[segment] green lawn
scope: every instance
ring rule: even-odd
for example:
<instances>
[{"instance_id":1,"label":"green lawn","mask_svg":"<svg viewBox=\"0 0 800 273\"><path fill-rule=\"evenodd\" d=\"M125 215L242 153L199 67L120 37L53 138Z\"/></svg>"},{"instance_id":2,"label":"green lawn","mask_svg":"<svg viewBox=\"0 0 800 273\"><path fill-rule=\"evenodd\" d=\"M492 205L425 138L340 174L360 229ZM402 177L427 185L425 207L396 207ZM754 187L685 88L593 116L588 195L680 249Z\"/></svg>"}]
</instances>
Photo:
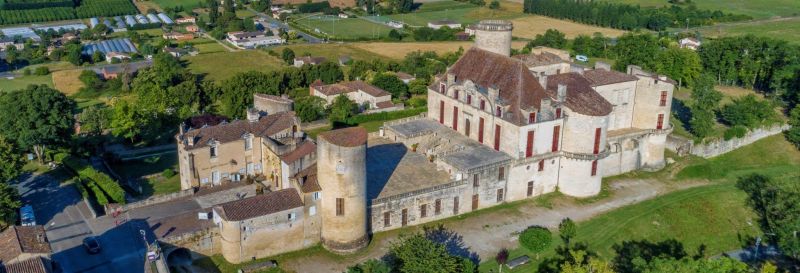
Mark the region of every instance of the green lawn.
<instances>
[{"instance_id":1,"label":"green lawn","mask_svg":"<svg viewBox=\"0 0 800 273\"><path fill-rule=\"evenodd\" d=\"M782 19L773 21L759 22L736 23L698 28L698 29L705 37L719 37L744 35L749 34L785 40L791 43L800 44L800 18L792 18L790 19Z\"/></svg>"},{"instance_id":2,"label":"green lawn","mask_svg":"<svg viewBox=\"0 0 800 273\"><path fill-rule=\"evenodd\" d=\"M177 154L171 153L138 160L134 160L116 163L112 163L111 166L117 174L125 178L139 178L144 176L157 175L157 176L139 180L143 183L143 189L142 196L150 196L175 192L180 190L179 174L167 178L160 175L165 169L172 169L177 173Z\"/></svg>"},{"instance_id":3,"label":"green lawn","mask_svg":"<svg viewBox=\"0 0 800 273\"><path fill-rule=\"evenodd\" d=\"M470 5L464 7L465 3L454 2L453 9L448 9L441 6L426 10L424 5L438 4L438 2L425 4L417 11L405 14L395 14L387 16L393 20L401 21L412 26L426 26L429 22L438 20L447 19L456 21L465 24L475 23L480 20L489 19L512 19L524 16L520 11L515 11L493 10Z\"/></svg>"},{"instance_id":4,"label":"green lawn","mask_svg":"<svg viewBox=\"0 0 800 273\"><path fill-rule=\"evenodd\" d=\"M254 70L259 71L270 71L279 69L284 66L283 62L277 58L269 55L266 52L258 50L242 50L244 51L228 52L227 51L207 54L200 54L196 56L190 56L185 58L188 64L188 69L192 72L198 74L203 74L209 79L219 81L229 78L238 73L250 71Z\"/></svg>"},{"instance_id":5,"label":"green lawn","mask_svg":"<svg viewBox=\"0 0 800 273\"><path fill-rule=\"evenodd\" d=\"M332 39L375 39L387 36L392 28L382 24L374 23L362 18L348 18L344 19L333 16L318 15L312 16L302 15L305 17L293 21L293 23L305 29L312 34L319 36L326 36Z\"/></svg>"},{"instance_id":6,"label":"green lawn","mask_svg":"<svg viewBox=\"0 0 800 273\"><path fill-rule=\"evenodd\" d=\"M794 0L693 0L692 3L696 4L698 8L702 9L719 10L726 12L749 15L755 18L769 18L775 16L795 16L800 15L800 1ZM613 2L620 2L632 4L637 4L643 6L663 6L668 4L667 0L607 0Z\"/></svg>"},{"instance_id":7,"label":"green lawn","mask_svg":"<svg viewBox=\"0 0 800 273\"><path fill-rule=\"evenodd\" d=\"M282 46L276 48L272 48L273 51L279 54L282 52L283 48L289 48L293 50L297 56L322 56L333 62L338 62L338 58L344 55L348 56L353 60L371 60L381 58L373 53L366 50L355 47L348 44L328 43L330 44L302 44Z\"/></svg>"},{"instance_id":8,"label":"green lawn","mask_svg":"<svg viewBox=\"0 0 800 273\"><path fill-rule=\"evenodd\" d=\"M29 85L37 85L44 84L48 86L53 87L52 77L48 74L43 76L31 75L27 76L17 75L14 79L0 78L0 92L6 92L15 90L24 89Z\"/></svg>"},{"instance_id":9,"label":"green lawn","mask_svg":"<svg viewBox=\"0 0 800 273\"><path fill-rule=\"evenodd\" d=\"M578 224L578 234L576 241L588 243L589 247L605 259L612 259L614 254L612 246L625 240L641 240L646 239L652 242L673 238L681 242L689 254L694 254L701 245L706 247L706 255L716 255L722 252L739 248L747 241L760 233L753 214L745 205L745 194L736 188L733 183L738 176L756 171L775 177L787 177L800 175L800 152L785 140L781 134L758 141L751 145L711 159L689 158L685 162L688 166L677 174L675 180L692 179L711 179L713 184L675 192L636 204L620 208ZM552 257L556 246L552 246L538 256L522 248L511 249L511 259L525 254L533 258L532 263L507 272L530 272L537 267L543 258ZM482 273L497 269L497 264L492 260L486 260L480 267ZM648 178L671 180L668 176L670 171L643 175Z\"/></svg>"},{"instance_id":10,"label":"green lawn","mask_svg":"<svg viewBox=\"0 0 800 273\"><path fill-rule=\"evenodd\" d=\"M199 6L202 0L151 0L153 1L161 7L163 8L170 7L182 6L185 10L191 10L191 9Z\"/></svg>"}]
</instances>

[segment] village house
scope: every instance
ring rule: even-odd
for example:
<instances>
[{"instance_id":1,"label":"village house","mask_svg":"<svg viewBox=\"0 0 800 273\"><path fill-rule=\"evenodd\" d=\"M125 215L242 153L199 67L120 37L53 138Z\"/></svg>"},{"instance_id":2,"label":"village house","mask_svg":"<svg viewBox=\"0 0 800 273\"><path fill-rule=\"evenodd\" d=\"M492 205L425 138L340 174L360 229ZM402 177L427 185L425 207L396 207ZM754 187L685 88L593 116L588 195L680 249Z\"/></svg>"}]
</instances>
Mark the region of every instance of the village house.
<instances>
[{"instance_id":1,"label":"village house","mask_svg":"<svg viewBox=\"0 0 800 273\"><path fill-rule=\"evenodd\" d=\"M293 62L293 66L296 67L301 67L306 64L313 65L318 65L328 60L326 59L328 58L322 57L302 56L304 57L296 57Z\"/></svg>"},{"instance_id":2,"label":"village house","mask_svg":"<svg viewBox=\"0 0 800 273\"><path fill-rule=\"evenodd\" d=\"M361 110L369 113L376 112L383 112L394 111L403 109L403 105L394 104L391 100L391 94L384 90L362 81L358 80L325 85L321 81L317 81L310 86L310 95L319 97L325 100L327 105L332 104L335 98L340 95L344 95L363 108Z\"/></svg>"},{"instance_id":3,"label":"village house","mask_svg":"<svg viewBox=\"0 0 800 273\"><path fill-rule=\"evenodd\" d=\"M178 24L195 24L196 22L196 18L191 16L187 17L183 17L175 19L175 22Z\"/></svg>"},{"instance_id":4,"label":"village house","mask_svg":"<svg viewBox=\"0 0 800 273\"><path fill-rule=\"evenodd\" d=\"M0 247L3 251L0 254L0 264L6 265L16 263L35 258L43 258L49 260L52 252L43 226L10 226L0 234Z\"/></svg>"},{"instance_id":5,"label":"village house","mask_svg":"<svg viewBox=\"0 0 800 273\"><path fill-rule=\"evenodd\" d=\"M688 38L684 38L679 41L680 48L685 48L693 50L697 50L701 45L702 44L698 39L691 37L686 37Z\"/></svg>"},{"instance_id":6,"label":"village house","mask_svg":"<svg viewBox=\"0 0 800 273\"><path fill-rule=\"evenodd\" d=\"M197 25L191 24L186 26L185 29L187 32L194 33L199 32L199 27Z\"/></svg>"},{"instance_id":7,"label":"village house","mask_svg":"<svg viewBox=\"0 0 800 273\"><path fill-rule=\"evenodd\" d=\"M13 46L16 50L20 50L24 49L24 43L16 43L14 39L11 37L2 37L4 38L0 38L0 51L4 51L8 49L9 46Z\"/></svg>"}]
</instances>

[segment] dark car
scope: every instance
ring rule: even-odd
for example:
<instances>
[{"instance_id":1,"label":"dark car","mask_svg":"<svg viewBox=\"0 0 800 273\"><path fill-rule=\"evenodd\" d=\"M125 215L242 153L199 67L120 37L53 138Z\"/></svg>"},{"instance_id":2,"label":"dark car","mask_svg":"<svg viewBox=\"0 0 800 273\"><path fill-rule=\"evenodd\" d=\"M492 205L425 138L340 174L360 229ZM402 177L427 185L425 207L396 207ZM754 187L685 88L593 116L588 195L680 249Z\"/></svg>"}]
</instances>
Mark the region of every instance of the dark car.
<instances>
[{"instance_id":1,"label":"dark car","mask_svg":"<svg viewBox=\"0 0 800 273\"><path fill-rule=\"evenodd\" d=\"M101 251L101 247L96 237L88 237L83 240L83 245L86 249L89 254L96 254L100 252Z\"/></svg>"}]
</instances>

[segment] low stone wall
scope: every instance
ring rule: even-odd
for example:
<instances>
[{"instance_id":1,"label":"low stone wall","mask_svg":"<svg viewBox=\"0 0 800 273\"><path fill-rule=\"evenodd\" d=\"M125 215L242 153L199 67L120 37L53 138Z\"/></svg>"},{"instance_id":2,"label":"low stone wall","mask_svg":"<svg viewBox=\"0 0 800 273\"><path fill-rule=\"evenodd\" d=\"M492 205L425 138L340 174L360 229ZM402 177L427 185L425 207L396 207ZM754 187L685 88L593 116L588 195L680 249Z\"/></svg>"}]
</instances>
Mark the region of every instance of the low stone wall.
<instances>
[{"instance_id":1,"label":"low stone wall","mask_svg":"<svg viewBox=\"0 0 800 273\"><path fill-rule=\"evenodd\" d=\"M137 208L143 207L166 202L185 197L194 195L194 189L189 189L185 190L168 194L153 196L149 198L139 201L131 203L121 206L120 210L124 211Z\"/></svg>"},{"instance_id":2,"label":"low stone wall","mask_svg":"<svg viewBox=\"0 0 800 273\"><path fill-rule=\"evenodd\" d=\"M160 239L159 241L163 242L165 246L169 246L171 248L185 248L190 250L195 253L210 256L220 253L221 247L219 228L215 226L215 227L183 234Z\"/></svg>"},{"instance_id":3,"label":"low stone wall","mask_svg":"<svg viewBox=\"0 0 800 273\"><path fill-rule=\"evenodd\" d=\"M665 148L676 153L680 156L684 156L690 153L694 142L690 139L672 134L667 136Z\"/></svg>"},{"instance_id":4,"label":"low stone wall","mask_svg":"<svg viewBox=\"0 0 800 273\"><path fill-rule=\"evenodd\" d=\"M774 125L776 126L756 129L749 132L742 138L735 138L728 140L716 140L705 143L695 144L691 147L691 154L694 155L706 158L714 157L734 150L752 143L761 139L781 133L792 127L789 125Z\"/></svg>"}]
</instances>

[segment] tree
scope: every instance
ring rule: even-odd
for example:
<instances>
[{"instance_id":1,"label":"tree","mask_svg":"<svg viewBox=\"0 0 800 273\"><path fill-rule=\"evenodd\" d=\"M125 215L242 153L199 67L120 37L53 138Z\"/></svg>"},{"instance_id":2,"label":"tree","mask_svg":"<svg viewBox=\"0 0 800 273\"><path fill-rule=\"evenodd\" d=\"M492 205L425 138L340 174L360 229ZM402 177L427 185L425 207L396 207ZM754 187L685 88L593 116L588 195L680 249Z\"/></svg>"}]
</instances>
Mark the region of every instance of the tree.
<instances>
[{"instance_id":1,"label":"tree","mask_svg":"<svg viewBox=\"0 0 800 273\"><path fill-rule=\"evenodd\" d=\"M695 80L700 76L702 69L701 61L699 55L694 50L671 47L664 50L660 51L656 57L656 72L664 74L677 81L679 86L685 85L692 86Z\"/></svg>"},{"instance_id":2,"label":"tree","mask_svg":"<svg viewBox=\"0 0 800 273\"><path fill-rule=\"evenodd\" d=\"M721 257L712 259L692 259L688 258L678 259L656 259L648 263L639 266L638 272L647 273L660 273L664 272L677 273L693 273L697 272L710 273L745 273L752 272L747 264L727 257Z\"/></svg>"},{"instance_id":3,"label":"tree","mask_svg":"<svg viewBox=\"0 0 800 273\"><path fill-rule=\"evenodd\" d=\"M110 120L111 112L107 108L100 106L94 106L86 109L82 112L80 116L81 130L91 135L98 135L102 134L103 130L108 129L110 124Z\"/></svg>"},{"instance_id":4,"label":"tree","mask_svg":"<svg viewBox=\"0 0 800 273\"><path fill-rule=\"evenodd\" d=\"M0 134L13 143L18 147L27 147L32 148L41 162L46 146L64 144L70 139L74 122L72 114L75 107L75 102L67 97L63 93L44 85L31 85L26 89L0 94Z\"/></svg>"},{"instance_id":5,"label":"tree","mask_svg":"<svg viewBox=\"0 0 800 273\"><path fill-rule=\"evenodd\" d=\"M289 48L284 48L282 51L282 58L288 65L292 65L296 56L293 50Z\"/></svg>"},{"instance_id":6,"label":"tree","mask_svg":"<svg viewBox=\"0 0 800 273\"><path fill-rule=\"evenodd\" d=\"M253 9L254 9L261 12L267 11L271 6L271 0L255 0L257 1L253 1L252 5Z\"/></svg>"},{"instance_id":7,"label":"tree","mask_svg":"<svg viewBox=\"0 0 800 273\"><path fill-rule=\"evenodd\" d=\"M96 51L91 55L91 59L93 63L99 63L103 61L104 61L105 57L102 52L98 51Z\"/></svg>"},{"instance_id":8,"label":"tree","mask_svg":"<svg viewBox=\"0 0 800 273\"><path fill-rule=\"evenodd\" d=\"M665 259L674 259L678 260L687 256L682 244L674 239L654 243L646 240L638 241L625 241L620 244L616 244L612 247L617 254L613 261L614 267L619 273L637 273L642 271L637 266L643 262L649 262L658 258Z\"/></svg>"},{"instance_id":9,"label":"tree","mask_svg":"<svg viewBox=\"0 0 800 273\"><path fill-rule=\"evenodd\" d=\"M714 89L714 80L712 76L706 74L698 78L691 95L693 102L690 106L692 116L690 120L690 125L692 133L699 138L704 138L712 132L716 122L716 117L714 112L717 108L719 103L722 98L722 94Z\"/></svg>"},{"instance_id":10,"label":"tree","mask_svg":"<svg viewBox=\"0 0 800 273\"><path fill-rule=\"evenodd\" d=\"M79 44L77 44L72 43L65 46L66 50L66 60L73 64L78 66L82 64L82 46Z\"/></svg>"},{"instance_id":11,"label":"tree","mask_svg":"<svg viewBox=\"0 0 800 273\"><path fill-rule=\"evenodd\" d=\"M408 85L410 94L426 94L428 89L428 84L427 80L423 79L415 79L411 81L410 81Z\"/></svg>"},{"instance_id":12,"label":"tree","mask_svg":"<svg viewBox=\"0 0 800 273\"><path fill-rule=\"evenodd\" d=\"M507 249L503 248L496 254L495 259L499 266L499 272L502 272L502 269L503 267L506 263L508 259L509 255L509 253Z\"/></svg>"},{"instance_id":13,"label":"tree","mask_svg":"<svg viewBox=\"0 0 800 273\"><path fill-rule=\"evenodd\" d=\"M793 127L785 132L785 136L787 140L795 145L800 150L800 106L795 106L790 112L789 119L788 123Z\"/></svg>"},{"instance_id":14,"label":"tree","mask_svg":"<svg viewBox=\"0 0 800 273\"><path fill-rule=\"evenodd\" d=\"M569 218L563 218L558 227L559 233L559 235L562 239L568 245L571 239L575 237L577 234L577 227L575 223Z\"/></svg>"},{"instance_id":15,"label":"tree","mask_svg":"<svg viewBox=\"0 0 800 273\"><path fill-rule=\"evenodd\" d=\"M0 137L0 183L7 182L15 178L21 174L22 167L24 166L25 162L23 158L19 153L12 143L8 142L4 138Z\"/></svg>"},{"instance_id":16,"label":"tree","mask_svg":"<svg viewBox=\"0 0 800 273\"><path fill-rule=\"evenodd\" d=\"M324 117L325 111L325 100L319 97L313 96L304 96L296 99L295 102L294 109L298 116L302 122L308 122L317 120Z\"/></svg>"},{"instance_id":17,"label":"tree","mask_svg":"<svg viewBox=\"0 0 800 273\"><path fill-rule=\"evenodd\" d=\"M769 241L777 246L785 254L797 260L800 253L800 239L797 235L800 230L800 187L795 178L777 180L764 175L754 173L739 178L736 185L748 195L747 204L758 216L761 229L766 233L774 234L768 237Z\"/></svg>"},{"instance_id":18,"label":"tree","mask_svg":"<svg viewBox=\"0 0 800 273\"><path fill-rule=\"evenodd\" d=\"M280 87L283 77L277 73L271 73L269 74L256 71L248 71L250 72L239 73L221 83L220 86L221 93L219 99L222 109L222 113L227 116L234 118L243 118L245 114L245 110L253 103L253 95L256 90L261 93L275 95L279 95Z\"/></svg>"},{"instance_id":19,"label":"tree","mask_svg":"<svg viewBox=\"0 0 800 273\"><path fill-rule=\"evenodd\" d=\"M16 67L16 63L18 58L19 58L19 54L15 47L13 45L9 45L6 49L6 53L5 60L8 64L13 66Z\"/></svg>"},{"instance_id":20,"label":"tree","mask_svg":"<svg viewBox=\"0 0 800 273\"><path fill-rule=\"evenodd\" d=\"M428 239L424 234L416 233L411 235L403 234L397 241L392 243L390 247L390 255L394 258L397 265L396 268L399 272L410 273L430 273L459 272L459 259L449 254L444 245Z\"/></svg>"},{"instance_id":21,"label":"tree","mask_svg":"<svg viewBox=\"0 0 800 273\"><path fill-rule=\"evenodd\" d=\"M147 121L145 117L127 101L122 100L115 103L113 107L113 111L111 123L111 131L114 136L125 138L132 142L141 134L142 130L140 124L145 124Z\"/></svg>"},{"instance_id":22,"label":"tree","mask_svg":"<svg viewBox=\"0 0 800 273\"><path fill-rule=\"evenodd\" d=\"M341 122L345 122L348 118L354 115L358 112L358 105L346 96L340 95L335 98L332 103L329 107L329 120L333 123Z\"/></svg>"},{"instance_id":23,"label":"tree","mask_svg":"<svg viewBox=\"0 0 800 273\"><path fill-rule=\"evenodd\" d=\"M536 252L540 252L550 246L552 240L552 236L550 231L543 227L537 226L533 226L535 227L530 227L523 231L519 236L519 240L521 245L531 251Z\"/></svg>"},{"instance_id":24,"label":"tree","mask_svg":"<svg viewBox=\"0 0 800 273\"><path fill-rule=\"evenodd\" d=\"M615 273L615 272L610 264L598 258L594 257L587 257L588 255L586 252L578 250L579 251L570 251L574 258L573 260L561 265L561 273ZM582 262L587 260L587 262Z\"/></svg>"},{"instance_id":25,"label":"tree","mask_svg":"<svg viewBox=\"0 0 800 273\"><path fill-rule=\"evenodd\" d=\"M660 46L657 37L647 33L643 34L633 33L627 33L618 38L617 45L612 48L617 59L614 65L614 69L621 71L625 71L629 65L636 65L640 66L646 70L655 70L655 56L659 54Z\"/></svg>"},{"instance_id":26,"label":"tree","mask_svg":"<svg viewBox=\"0 0 800 273\"><path fill-rule=\"evenodd\" d=\"M490 9L499 9L500 7L500 2L497 0L492 0L489 6Z\"/></svg>"},{"instance_id":27,"label":"tree","mask_svg":"<svg viewBox=\"0 0 800 273\"><path fill-rule=\"evenodd\" d=\"M388 264L380 260L370 259L365 262L348 268L347 273L388 273L392 271Z\"/></svg>"},{"instance_id":28,"label":"tree","mask_svg":"<svg viewBox=\"0 0 800 273\"><path fill-rule=\"evenodd\" d=\"M543 46L562 49L567 47L567 40L565 34L555 29L549 29L543 34L537 34L533 41L529 42L526 46L526 48L532 48L538 46Z\"/></svg>"},{"instance_id":29,"label":"tree","mask_svg":"<svg viewBox=\"0 0 800 273\"><path fill-rule=\"evenodd\" d=\"M388 38L395 41L399 41L402 40L403 37L402 36L396 29L392 29L388 34Z\"/></svg>"},{"instance_id":30,"label":"tree","mask_svg":"<svg viewBox=\"0 0 800 273\"><path fill-rule=\"evenodd\" d=\"M395 75L386 73L381 73L373 77L372 84L378 87L391 93L393 98L397 98L404 99L408 97L408 86L401 80Z\"/></svg>"},{"instance_id":31,"label":"tree","mask_svg":"<svg viewBox=\"0 0 800 273\"><path fill-rule=\"evenodd\" d=\"M723 120L731 126L743 126L747 128L753 129L776 120L776 113L773 107L769 101L756 99L755 95L751 94L743 97L736 98L730 103L723 106L720 112Z\"/></svg>"},{"instance_id":32,"label":"tree","mask_svg":"<svg viewBox=\"0 0 800 273\"><path fill-rule=\"evenodd\" d=\"M17 211L22 205L21 198L16 188L8 184L9 183L0 182L0 219L2 225L0 225L0 229L4 228L10 224L15 223L16 219Z\"/></svg>"}]
</instances>

